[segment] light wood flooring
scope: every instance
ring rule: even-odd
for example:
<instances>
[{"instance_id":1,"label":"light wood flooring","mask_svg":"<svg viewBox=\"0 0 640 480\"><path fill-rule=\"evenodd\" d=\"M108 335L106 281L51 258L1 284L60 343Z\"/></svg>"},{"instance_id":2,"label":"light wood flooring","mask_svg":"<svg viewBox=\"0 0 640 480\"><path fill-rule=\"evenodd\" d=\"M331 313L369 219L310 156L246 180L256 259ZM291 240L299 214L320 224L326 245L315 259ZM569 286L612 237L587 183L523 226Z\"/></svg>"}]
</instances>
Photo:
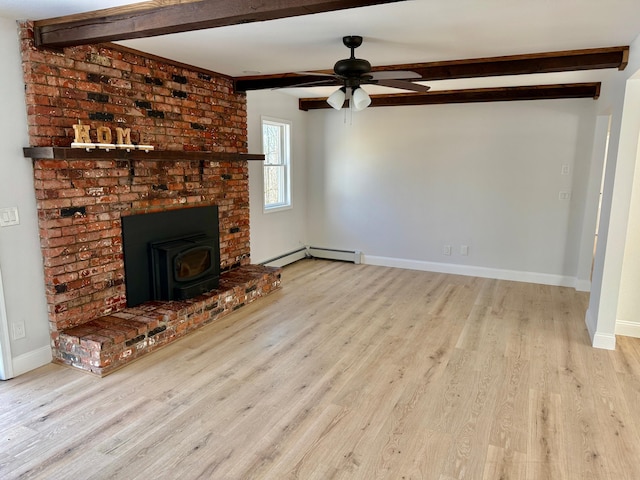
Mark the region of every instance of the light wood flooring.
<instances>
[{"instance_id":1,"label":"light wood flooring","mask_svg":"<svg viewBox=\"0 0 640 480\"><path fill-rule=\"evenodd\" d=\"M285 268L281 290L187 337L102 379L52 364L0 384L0 479L297 479L490 480L497 479L640 479L640 341L619 336L617 352L592 349L584 323L588 296L573 289L307 259Z\"/></svg>"}]
</instances>

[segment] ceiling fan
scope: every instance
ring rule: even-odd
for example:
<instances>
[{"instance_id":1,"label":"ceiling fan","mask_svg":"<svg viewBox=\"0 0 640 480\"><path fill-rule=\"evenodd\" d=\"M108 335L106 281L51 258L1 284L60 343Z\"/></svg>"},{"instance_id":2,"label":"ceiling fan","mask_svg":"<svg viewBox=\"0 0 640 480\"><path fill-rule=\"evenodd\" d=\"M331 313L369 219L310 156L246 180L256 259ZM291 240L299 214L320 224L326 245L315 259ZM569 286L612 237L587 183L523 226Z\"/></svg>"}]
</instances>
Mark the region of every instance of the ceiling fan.
<instances>
[{"instance_id":1,"label":"ceiling fan","mask_svg":"<svg viewBox=\"0 0 640 480\"><path fill-rule=\"evenodd\" d=\"M415 72L407 71L383 71L371 72L371 64L367 60L355 58L355 49L362 45L363 37L352 35L343 37L343 44L352 51L349 58L340 60L334 65L334 74L322 74L315 72L300 72L306 74L331 77L330 79L304 83L290 86L294 87L303 87L333 85L340 85L341 87L330 95L327 101L333 108L340 110L348 98L353 109L357 111L365 108L370 105L371 99L361 85L372 84L419 92L427 92L431 87L414 83L408 80L421 80L421 75Z\"/></svg>"}]
</instances>

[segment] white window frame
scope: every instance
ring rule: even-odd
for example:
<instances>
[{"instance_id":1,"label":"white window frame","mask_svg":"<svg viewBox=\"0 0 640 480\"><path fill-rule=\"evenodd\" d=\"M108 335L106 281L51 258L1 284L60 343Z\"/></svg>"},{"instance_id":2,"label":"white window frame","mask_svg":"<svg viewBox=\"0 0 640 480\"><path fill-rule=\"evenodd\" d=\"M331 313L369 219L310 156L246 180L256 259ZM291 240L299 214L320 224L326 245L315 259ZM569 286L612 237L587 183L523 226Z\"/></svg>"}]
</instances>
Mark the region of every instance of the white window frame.
<instances>
[{"instance_id":1,"label":"white window frame","mask_svg":"<svg viewBox=\"0 0 640 480\"><path fill-rule=\"evenodd\" d=\"M280 141L281 149L280 153L281 163L276 164L272 163L263 162L262 177L262 190L263 212L267 213L290 209L292 208L291 181L291 138L292 122L285 120L271 117L261 116L261 132L262 150L265 154L264 129L264 125L278 126L281 130L281 137ZM279 166L283 167L282 181L284 190L282 201L275 203L267 204L266 200L265 181L265 172L267 166Z\"/></svg>"}]
</instances>

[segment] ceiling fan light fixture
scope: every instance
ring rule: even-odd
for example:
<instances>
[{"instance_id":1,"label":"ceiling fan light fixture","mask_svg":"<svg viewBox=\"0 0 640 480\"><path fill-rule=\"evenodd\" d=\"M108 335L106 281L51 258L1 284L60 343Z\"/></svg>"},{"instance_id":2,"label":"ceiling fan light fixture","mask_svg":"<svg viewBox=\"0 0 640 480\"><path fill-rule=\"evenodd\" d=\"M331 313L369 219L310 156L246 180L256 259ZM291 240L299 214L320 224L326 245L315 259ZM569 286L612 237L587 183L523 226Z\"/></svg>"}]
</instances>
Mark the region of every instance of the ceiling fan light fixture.
<instances>
[{"instance_id":1,"label":"ceiling fan light fixture","mask_svg":"<svg viewBox=\"0 0 640 480\"><path fill-rule=\"evenodd\" d=\"M327 103L334 109L339 110L343 107L346 97L346 91L345 87L341 87L341 88L332 93L327 99Z\"/></svg>"},{"instance_id":2,"label":"ceiling fan light fixture","mask_svg":"<svg viewBox=\"0 0 640 480\"><path fill-rule=\"evenodd\" d=\"M356 111L360 111L368 107L371 103L371 98L364 89L358 87L353 90L352 97L351 101L353 105L353 109Z\"/></svg>"}]
</instances>

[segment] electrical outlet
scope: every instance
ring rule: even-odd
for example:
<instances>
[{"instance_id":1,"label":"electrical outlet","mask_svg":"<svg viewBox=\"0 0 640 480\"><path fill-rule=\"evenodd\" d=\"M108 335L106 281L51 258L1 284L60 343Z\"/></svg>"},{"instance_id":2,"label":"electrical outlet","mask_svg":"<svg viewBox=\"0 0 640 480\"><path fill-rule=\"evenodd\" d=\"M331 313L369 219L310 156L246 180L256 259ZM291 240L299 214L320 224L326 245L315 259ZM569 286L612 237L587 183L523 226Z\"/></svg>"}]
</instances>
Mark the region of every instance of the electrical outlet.
<instances>
[{"instance_id":1,"label":"electrical outlet","mask_svg":"<svg viewBox=\"0 0 640 480\"><path fill-rule=\"evenodd\" d=\"M560 192L559 193L559 197L558 195L559 200L569 200L570 198L570 192L562 191Z\"/></svg>"},{"instance_id":2,"label":"electrical outlet","mask_svg":"<svg viewBox=\"0 0 640 480\"><path fill-rule=\"evenodd\" d=\"M450 256L451 254L451 245L444 245L443 248L443 255L447 255Z\"/></svg>"},{"instance_id":3,"label":"electrical outlet","mask_svg":"<svg viewBox=\"0 0 640 480\"><path fill-rule=\"evenodd\" d=\"M15 340L21 339L26 337L26 333L25 326L24 322L15 322L13 323L12 324L12 339Z\"/></svg>"},{"instance_id":4,"label":"electrical outlet","mask_svg":"<svg viewBox=\"0 0 640 480\"><path fill-rule=\"evenodd\" d=\"M568 164L562 164L561 169L561 175L568 175L570 172L570 165Z\"/></svg>"}]
</instances>

